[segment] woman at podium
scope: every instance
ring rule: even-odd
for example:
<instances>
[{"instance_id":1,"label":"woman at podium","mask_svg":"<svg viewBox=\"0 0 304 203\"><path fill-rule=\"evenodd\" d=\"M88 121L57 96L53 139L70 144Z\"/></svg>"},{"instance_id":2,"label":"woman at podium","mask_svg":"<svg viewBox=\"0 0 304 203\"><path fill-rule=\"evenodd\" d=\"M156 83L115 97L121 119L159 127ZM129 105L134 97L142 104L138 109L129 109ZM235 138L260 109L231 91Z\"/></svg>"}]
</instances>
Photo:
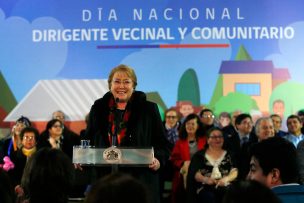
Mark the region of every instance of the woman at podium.
<instances>
[{"instance_id":1,"label":"woman at podium","mask_svg":"<svg viewBox=\"0 0 304 203\"><path fill-rule=\"evenodd\" d=\"M154 197L156 198L154 202L159 202L159 184L158 172L168 158L169 154L168 144L165 138L165 133L157 105L153 102L147 101L146 96L143 92L135 90L137 83L137 78L133 69L125 65L120 65L111 70L109 75L108 82L109 91L101 98L96 100L92 106L90 111L86 135L95 147L106 148L113 146L120 147L143 148L154 148L154 157L151 163L146 167L129 166L127 167L119 167L118 170L132 175L148 185ZM98 167L98 177L111 173L111 167Z\"/></svg>"}]
</instances>

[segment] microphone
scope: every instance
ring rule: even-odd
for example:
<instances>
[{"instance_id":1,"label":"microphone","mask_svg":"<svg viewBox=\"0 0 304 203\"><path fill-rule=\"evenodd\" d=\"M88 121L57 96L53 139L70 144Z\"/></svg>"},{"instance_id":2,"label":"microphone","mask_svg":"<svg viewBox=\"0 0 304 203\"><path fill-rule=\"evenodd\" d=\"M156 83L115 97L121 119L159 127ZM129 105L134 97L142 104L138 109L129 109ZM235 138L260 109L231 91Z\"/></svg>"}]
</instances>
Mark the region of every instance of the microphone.
<instances>
[{"instance_id":1,"label":"microphone","mask_svg":"<svg viewBox=\"0 0 304 203\"><path fill-rule=\"evenodd\" d=\"M119 113L117 109L117 107L114 111L114 117L115 127L114 132L112 136L112 146L116 146L117 144L117 135L119 127L119 121L120 123L119 117ZM120 100L117 96L115 99L116 104L117 103L121 102L120 101Z\"/></svg>"}]
</instances>

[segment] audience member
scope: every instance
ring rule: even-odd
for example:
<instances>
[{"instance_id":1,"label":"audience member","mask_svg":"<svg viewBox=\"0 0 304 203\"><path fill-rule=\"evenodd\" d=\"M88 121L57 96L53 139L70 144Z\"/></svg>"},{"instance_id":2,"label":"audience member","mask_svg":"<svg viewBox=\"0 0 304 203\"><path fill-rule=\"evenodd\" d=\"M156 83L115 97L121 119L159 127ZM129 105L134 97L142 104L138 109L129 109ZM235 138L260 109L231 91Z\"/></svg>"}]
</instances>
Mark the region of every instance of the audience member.
<instances>
[{"instance_id":1,"label":"audience member","mask_svg":"<svg viewBox=\"0 0 304 203\"><path fill-rule=\"evenodd\" d=\"M167 141L168 139L170 151L172 151L173 148L175 144L178 139L178 133L180 126L181 125L179 121L180 119L180 115L178 111L174 108L170 108L165 111L165 121L163 122L165 129L166 135Z\"/></svg>"},{"instance_id":2,"label":"audience member","mask_svg":"<svg viewBox=\"0 0 304 203\"><path fill-rule=\"evenodd\" d=\"M63 130L63 135L70 134L71 136L75 136L78 137L78 134L77 134L68 128L65 123L66 121L66 115L60 110L56 110L58 111L53 112L52 117L52 119L56 119L60 120L63 124L64 125Z\"/></svg>"},{"instance_id":3,"label":"audience member","mask_svg":"<svg viewBox=\"0 0 304 203\"><path fill-rule=\"evenodd\" d=\"M262 117L258 119L255 124L255 132L257 136L258 140L259 141L263 141L261 140L267 139L274 136L274 128L273 123L271 118L267 117Z\"/></svg>"},{"instance_id":4,"label":"audience member","mask_svg":"<svg viewBox=\"0 0 304 203\"><path fill-rule=\"evenodd\" d=\"M5 157L3 156L10 156L12 152L14 152L21 148L22 146L22 142L20 136L20 134L23 128L31 126L31 122L30 121L27 117L21 116L16 122L14 126L12 127L11 134L7 139L2 142L4 142L2 152L2 157L0 157L0 161L1 160Z\"/></svg>"},{"instance_id":5,"label":"audience member","mask_svg":"<svg viewBox=\"0 0 304 203\"><path fill-rule=\"evenodd\" d=\"M196 151L203 149L206 143L206 136L202 135L202 125L199 116L195 114L189 114L185 119L181 127L179 135L179 139L176 143L174 147L171 155L171 159L173 166L173 170L174 170L173 174L172 189L172 203L182 202L184 203L186 198L185 189L186 181L186 177L188 173L188 169L190 162L191 158Z\"/></svg>"},{"instance_id":6,"label":"audience member","mask_svg":"<svg viewBox=\"0 0 304 203\"><path fill-rule=\"evenodd\" d=\"M264 185L256 181L252 180L245 180L243 181L238 181L233 183L228 189L223 199L222 203L281 203L280 199L273 193L273 191Z\"/></svg>"},{"instance_id":7,"label":"audience member","mask_svg":"<svg viewBox=\"0 0 304 203\"><path fill-rule=\"evenodd\" d=\"M286 133L288 132L284 132L286 131L281 130L282 124L282 118L277 114L273 114L270 116L273 122L274 127L275 131L275 136L283 137L288 134Z\"/></svg>"},{"instance_id":8,"label":"audience member","mask_svg":"<svg viewBox=\"0 0 304 203\"><path fill-rule=\"evenodd\" d=\"M237 167L239 171L239 175L238 178L241 179L245 179L247 174L248 174L249 168L250 157L249 156L249 151L248 151L250 147L253 143L257 142L257 138L255 134L254 133L253 125L250 114L243 114L245 113L241 114L236 117L235 124L238 134L234 134L230 136L226 136L226 140L225 140L227 148L232 154L234 156L237 163Z\"/></svg>"},{"instance_id":9,"label":"audience member","mask_svg":"<svg viewBox=\"0 0 304 203\"><path fill-rule=\"evenodd\" d=\"M189 168L189 171L187 179L187 202L192 203L200 202L209 203L220 203L228 185L237 178L238 171L232 157L230 153L224 149L224 139L222 131L218 128L211 128L207 133L207 145L205 149L199 151L193 155Z\"/></svg>"},{"instance_id":10,"label":"audience member","mask_svg":"<svg viewBox=\"0 0 304 203\"><path fill-rule=\"evenodd\" d=\"M288 134L283 138L285 138L291 142L297 147L298 143L302 140L304 139L304 135L301 133L302 123L300 118L296 115L291 115L287 118L287 122Z\"/></svg>"},{"instance_id":11,"label":"audience member","mask_svg":"<svg viewBox=\"0 0 304 203\"><path fill-rule=\"evenodd\" d=\"M36 142L38 138L39 134L38 130L36 128L30 127L26 127L21 131L20 138L21 136L22 145L21 149L19 149L11 154L11 161L14 163L15 167L11 170L8 172L12 181L13 185L15 186L20 184L22 176L26 163L31 156L36 152Z\"/></svg>"},{"instance_id":12,"label":"audience member","mask_svg":"<svg viewBox=\"0 0 304 203\"><path fill-rule=\"evenodd\" d=\"M227 126L222 129L222 130L224 134L225 141L226 141L228 137L229 138L233 137L238 136L238 133L235 125L235 121L238 115L239 115L243 112L240 110L236 110L230 115L232 115L231 118L231 123ZM224 143L227 144L227 142Z\"/></svg>"},{"instance_id":13,"label":"audience member","mask_svg":"<svg viewBox=\"0 0 304 203\"><path fill-rule=\"evenodd\" d=\"M58 110L58 111L53 112L52 117L52 119L57 119L61 121L63 125L63 131L62 133L63 137L69 137L71 140L75 145L79 145L80 143L80 136L76 133L69 129L66 124L66 118L67 116L62 111Z\"/></svg>"},{"instance_id":14,"label":"audience member","mask_svg":"<svg viewBox=\"0 0 304 203\"><path fill-rule=\"evenodd\" d=\"M203 127L202 131L203 135L206 135L208 130L214 127L215 127L215 115L214 115L212 110L205 108L204 110L203 108L199 114Z\"/></svg>"},{"instance_id":15,"label":"audience member","mask_svg":"<svg viewBox=\"0 0 304 203\"><path fill-rule=\"evenodd\" d=\"M68 195L71 189L74 177L74 169L71 161L69 157L62 151L57 149L51 148L44 148L39 150L31 157L26 165L22 180L21 186L24 190L24 194L29 203L68 203Z\"/></svg>"},{"instance_id":16,"label":"audience member","mask_svg":"<svg viewBox=\"0 0 304 203\"><path fill-rule=\"evenodd\" d=\"M297 112L297 115L300 117L302 125L301 131L303 135L304 133L304 109L300 110Z\"/></svg>"},{"instance_id":17,"label":"audience member","mask_svg":"<svg viewBox=\"0 0 304 203\"><path fill-rule=\"evenodd\" d=\"M75 145L74 140L70 135L70 134L63 135L63 129L64 127L62 122L58 119L52 119L47 123L45 131L40 135L37 146L38 149L45 147L55 148L56 149L60 149L64 152L72 159L73 147Z\"/></svg>"},{"instance_id":18,"label":"audience member","mask_svg":"<svg viewBox=\"0 0 304 203\"><path fill-rule=\"evenodd\" d=\"M64 124L58 119L52 119L47 123L45 131L41 135L36 148L40 149L44 147L52 148L57 149L61 149L72 161L73 149L73 145L79 145L78 141L75 140L75 136L79 137L79 136L68 133L63 134ZM72 197L77 198L75 197L83 198L87 185L90 184L91 180L92 169L84 166L79 170L74 171L77 178L73 184L73 190L70 195Z\"/></svg>"},{"instance_id":19,"label":"audience member","mask_svg":"<svg viewBox=\"0 0 304 203\"><path fill-rule=\"evenodd\" d=\"M179 139L178 134L181 124L179 120L180 120L180 115L178 111L174 108L170 108L165 111L165 120L163 123L165 130L165 135L168 142L168 146L170 150L170 154L171 153L176 142ZM163 198L163 193L165 189L165 182L168 181L172 181L173 175L173 168L172 163L170 159L168 159L165 164L160 170L160 185L161 193L160 191L161 196L161 200L164 201Z\"/></svg>"},{"instance_id":20,"label":"audience member","mask_svg":"<svg viewBox=\"0 0 304 203\"><path fill-rule=\"evenodd\" d=\"M257 181L263 184L272 189L275 194L281 199L283 203L304 202L304 186L298 184L299 179L298 160L296 149L294 145L290 142L283 138L279 137L273 137L262 141L252 146L250 150L251 159L250 164L250 170L248 174L248 179Z\"/></svg>"},{"instance_id":21,"label":"audience member","mask_svg":"<svg viewBox=\"0 0 304 203\"><path fill-rule=\"evenodd\" d=\"M85 203L120 203L124 202L131 203L151 203L151 195L147 188L144 184L133 177L129 175L120 173L112 173L100 179L96 182L94 184L91 188L85 200Z\"/></svg>"}]
</instances>

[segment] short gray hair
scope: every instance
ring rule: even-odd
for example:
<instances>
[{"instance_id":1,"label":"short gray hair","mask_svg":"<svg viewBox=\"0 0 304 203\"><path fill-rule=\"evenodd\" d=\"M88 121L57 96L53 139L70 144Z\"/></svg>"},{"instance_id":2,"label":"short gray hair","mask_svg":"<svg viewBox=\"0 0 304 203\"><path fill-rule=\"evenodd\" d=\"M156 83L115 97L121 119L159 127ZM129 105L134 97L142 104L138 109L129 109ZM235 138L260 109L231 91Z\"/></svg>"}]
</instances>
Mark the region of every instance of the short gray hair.
<instances>
[{"instance_id":1,"label":"short gray hair","mask_svg":"<svg viewBox=\"0 0 304 203\"><path fill-rule=\"evenodd\" d=\"M258 119L255 124L255 131L256 135L259 135L261 122L264 121L268 121L272 123L273 126L273 122L271 118L269 117L262 117Z\"/></svg>"}]
</instances>

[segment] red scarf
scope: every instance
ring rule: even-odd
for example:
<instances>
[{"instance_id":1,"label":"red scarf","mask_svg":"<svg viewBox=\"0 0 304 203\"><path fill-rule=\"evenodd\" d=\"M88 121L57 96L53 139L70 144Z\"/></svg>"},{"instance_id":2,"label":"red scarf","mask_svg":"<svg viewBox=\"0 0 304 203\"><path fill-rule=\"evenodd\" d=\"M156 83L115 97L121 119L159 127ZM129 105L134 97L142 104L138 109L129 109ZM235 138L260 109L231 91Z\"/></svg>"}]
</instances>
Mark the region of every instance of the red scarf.
<instances>
[{"instance_id":1,"label":"red scarf","mask_svg":"<svg viewBox=\"0 0 304 203\"><path fill-rule=\"evenodd\" d=\"M116 102L115 102L113 97L111 97L109 101L110 112L109 115L108 120L109 118L110 132L109 131L108 136L111 146L112 144L112 136L115 132L116 127L115 120L115 112L117 107ZM130 117L131 112L132 111L128 110L128 104L124 113L122 121L121 120L117 129L117 140L119 146L120 144L122 139L125 137L127 129L127 123Z\"/></svg>"}]
</instances>

